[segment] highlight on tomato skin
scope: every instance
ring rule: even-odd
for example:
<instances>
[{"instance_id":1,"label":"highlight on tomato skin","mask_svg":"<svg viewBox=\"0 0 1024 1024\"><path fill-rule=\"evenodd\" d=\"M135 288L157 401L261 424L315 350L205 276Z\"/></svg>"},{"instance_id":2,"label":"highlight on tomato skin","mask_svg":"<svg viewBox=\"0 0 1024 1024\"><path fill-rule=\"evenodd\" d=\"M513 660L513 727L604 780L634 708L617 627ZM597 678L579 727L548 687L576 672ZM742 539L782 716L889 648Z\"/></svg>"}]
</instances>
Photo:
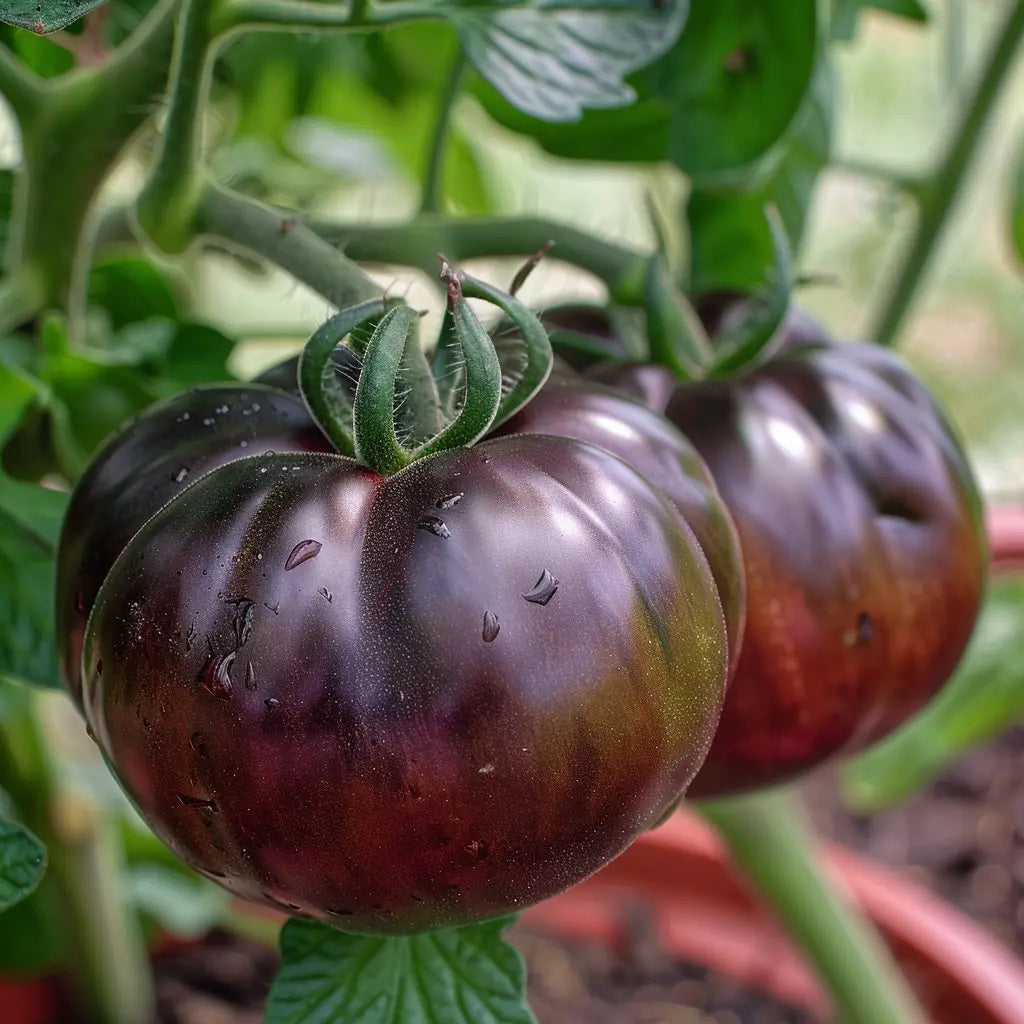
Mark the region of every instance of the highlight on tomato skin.
<instances>
[{"instance_id":1,"label":"highlight on tomato skin","mask_svg":"<svg viewBox=\"0 0 1024 1024\"><path fill-rule=\"evenodd\" d=\"M127 544L100 587L84 642L84 711L105 756L140 813L183 860L241 897L327 920L346 930L401 933L489 918L540 901L578 882L622 851L682 795L708 750L722 706L728 663L725 621L710 566L675 505L626 463L592 444L545 436L511 436L427 457L386 478L336 454L263 454L216 468L162 507Z\"/></svg>"},{"instance_id":2,"label":"highlight on tomato skin","mask_svg":"<svg viewBox=\"0 0 1024 1024\"><path fill-rule=\"evenodd\" d=\"M569 437L595 444L620 457L665 492L683 514L709 562L721 598L728 631L731 671L737 662L743 634L746 604L745 580L737 531L705 463L690 442L669 422L649 408L611 388L569 371L554 375L525 407L493 433L497 436L520 434L544 434Z\"/></svg>"},{"instance_id":3,"label":"highlight on tomato skin","mask_svg":"<svg viewBox=\"0 0 1024 1024\"><path fill-rule=\"evenodd\" d=\"M81 708L81 652L86 623L102 581L125 545L154 512L208 471L227 462L266 451L330 451L330 446L308 415L302 400L257 384L226 384L194 388L147 408L108 439L73 491L59 542L55 596L56 634L63 679L76 705Z\"/></svg>"},{"instance_id":4,"label":"highlight on tomato skin","mask_svg":"<svg viewBox=\"0 0 1024 1024\"><path fill-rule=\"evenodd\" d=\"M978 490L959 444L928 392L896 356L877 347L846 342L788 346L761 367L734 379L674 386L666 400L665 371L650 367L605 370L600 376L638 398L664 402L659 408L692 442L708 464L739 532L747 581L747 619L742 648L715 742L689 796L720 796L777 783L811 769L828 758L864 748L902 724L944 685L963 653L977 617L985 581L987 556Z\"/></svg>"}]
</instances>

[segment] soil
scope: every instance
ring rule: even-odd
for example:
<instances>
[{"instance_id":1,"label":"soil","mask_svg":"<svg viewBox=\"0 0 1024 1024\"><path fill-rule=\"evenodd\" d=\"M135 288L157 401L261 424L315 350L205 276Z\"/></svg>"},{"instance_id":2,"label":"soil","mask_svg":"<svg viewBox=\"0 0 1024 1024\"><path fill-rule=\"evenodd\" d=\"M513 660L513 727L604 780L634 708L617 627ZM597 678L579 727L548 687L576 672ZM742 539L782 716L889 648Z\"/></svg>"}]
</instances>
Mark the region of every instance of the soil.
<instances>
[{"instance_id":1,"label":"soil","mask_svg":"<svg viewBox=\"0 0 1024 1024\"><path fill-rule=\"evenodd\" d=\"M1024 729L1017 729L952 766L926 790L888 812L869 818L853 816L841 806L832 777L825 772L804 785L808 808L823 833L871 856L955 903L1024 957ZM775 1002L697 966L673 961L641 927L627 959L603 947L565 943L544 935L520 931L514 937L528 964L530 1002L541 1024L814 1024L808 1015ZM159 1024L256 1024L277 963L272 951L220 933L201 946L166 955L157 962Z\"/></svg>"}]
</instances>

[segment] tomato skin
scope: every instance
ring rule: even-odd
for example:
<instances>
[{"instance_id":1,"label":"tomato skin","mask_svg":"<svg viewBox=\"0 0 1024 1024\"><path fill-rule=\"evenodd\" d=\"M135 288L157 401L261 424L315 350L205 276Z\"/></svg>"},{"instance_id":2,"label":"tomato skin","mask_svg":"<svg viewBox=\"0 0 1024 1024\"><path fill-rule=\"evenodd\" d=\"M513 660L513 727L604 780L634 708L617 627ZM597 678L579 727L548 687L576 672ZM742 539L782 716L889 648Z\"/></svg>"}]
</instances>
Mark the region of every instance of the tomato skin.
<instances>
[{"instance_id":1,"label":"tomato skin","mask_svg":"<svg viewBox=\"0 0 1024 1024\"><path fill-rule=\"evenodd\" d=\"M616 391L568 370L552 376L538 394L512 418L497 429L494 435L543 434L573 438L600 446L627 462L649 481L659 486L682 512L707 557L721 597L729 639L730 665L736 665L742 638L746 601L744 576L738 535L706 464L689 441L661 415Z\"/></svg>"},{"instance_id":2,"label":"tomato skin","mask_svg":"<svg viewBox=\"0 0 1024 1024\"><path fill-rule=\"evenodd\" d=\"M429 457L386 479L338 455L269 455L232 462L209 473L156 513L124 548L98 593L84 649L86 716L111 766L145 819L181 858L238 895L367 932L406 932L488 918L539 901L579 881L619 853L683 792L709 746L723 699L727 666L725 625L710 567L674 505L633 469L600 448L567 439L516 435Z\"/></svg>"},{"instance_id":3,"label":"tomato skin","mask_svg":"<svg viewBox=\"0 0 1024 1024\"><path fill-rule=\"evenodd\" d=\"M81 647L87 620L102 581L125 544L154 512L204 473L227 462L266 451L328 451L329 444L310 419L301 400L261 385L230 384L196 388L150 407L110 437L75 488L63 525L57 562L55 616L60 658L64 677L74 702L81 708Z\"/></svg>"},{"instance_id":4,"label":"tomato skin","mask_svg":"<svg viewBox=\"0 0 1024 1024\"><path fill-rule=\"evenodd\" d=\"M688 795L719 796L776 783L804 772L827 758L863 748L897 727L934 695L954 669L972 632L984 586L987 556L977 490L963 454L927 391L894 355L876 346L846 343L792 346L758 369L736 379L675 386L666 400L665 371L650 368L606 370L602 377L660 409L689 438L707 462L739 531L747 579L747 619L742 650L712 751Z\"/></svg>"}]
</instances>

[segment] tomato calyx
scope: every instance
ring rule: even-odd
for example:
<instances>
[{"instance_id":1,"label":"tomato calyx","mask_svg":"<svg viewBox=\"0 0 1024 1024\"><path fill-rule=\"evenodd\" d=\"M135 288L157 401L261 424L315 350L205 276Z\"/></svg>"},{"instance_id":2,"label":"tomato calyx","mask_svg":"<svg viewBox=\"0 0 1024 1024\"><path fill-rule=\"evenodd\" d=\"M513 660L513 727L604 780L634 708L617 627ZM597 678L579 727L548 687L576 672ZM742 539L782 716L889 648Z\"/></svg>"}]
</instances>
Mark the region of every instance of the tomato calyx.
<instances>
[{"instance_id":1,"label":"tomato calyx","mask_svg":"<svg viewBox=\"0 0 1024 1024\"><path fill-rule=\"evenodd\" d=\"M343 309L311 335L298 361L299 388L313 419L337 450L383 475L391 475L420 458L446 450L472 445L498 424L510 418L537 393L551 372L553 353L545 330L536 316L514 297L480 280L457 272L441 257L441 278L447 290L447 304L441 333L430 365L423 356L418 343L419 313L403 303L389 306L383 298ZM520 368L516 374L506 374L491 338L468 303L471 297L495 305L515 326L523 349ZM352 372L347 382L339 371L338 346L347 347Z\"/></svg>"}]
</instances>

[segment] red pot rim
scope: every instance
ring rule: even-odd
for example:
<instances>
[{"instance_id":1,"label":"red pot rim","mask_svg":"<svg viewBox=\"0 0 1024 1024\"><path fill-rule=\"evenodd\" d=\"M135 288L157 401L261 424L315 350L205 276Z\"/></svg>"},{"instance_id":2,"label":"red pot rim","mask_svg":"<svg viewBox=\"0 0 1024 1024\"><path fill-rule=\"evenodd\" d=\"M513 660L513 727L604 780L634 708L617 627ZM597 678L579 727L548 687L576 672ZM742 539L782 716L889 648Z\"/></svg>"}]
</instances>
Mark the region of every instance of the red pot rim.
<instances>
[{"instance_id":1,"label":"red pot rim","mask_svg":"<svg viewBox=\"0 0 1024 1024\"><path fill-rule=\"evenodd\" d=\"M830 1005L815 976L753 892L730 867L722 845L712 830L692 813L682 812L658 829L643 836L617 860L590 879L562 895L526 911L523 922L568 938L616 944L628 941L628 923L642 906L665 949L680 958L696 961L785 1001L826 1017ZM1009 950L967 916L919 886L843 847L824 845L826 863L886 939L936 1024L1024 1024L1024 966Z\"/></svg>"}]
</instances>

